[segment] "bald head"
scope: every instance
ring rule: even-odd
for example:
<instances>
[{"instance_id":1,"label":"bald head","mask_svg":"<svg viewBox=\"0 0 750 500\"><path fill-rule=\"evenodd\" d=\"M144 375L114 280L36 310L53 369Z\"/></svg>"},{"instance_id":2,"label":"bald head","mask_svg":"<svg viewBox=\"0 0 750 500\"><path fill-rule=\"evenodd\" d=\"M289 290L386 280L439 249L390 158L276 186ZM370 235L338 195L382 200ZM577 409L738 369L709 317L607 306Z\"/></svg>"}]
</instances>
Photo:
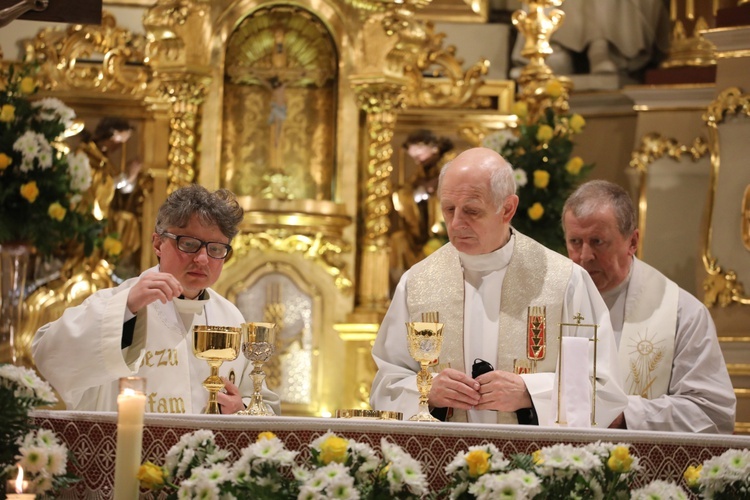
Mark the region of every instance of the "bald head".
<instances>
[{"instance_id":1,"label":"bald head","mask_svg":"<svg viewBox=\"0 0 750 500\"><path fill-rule=\"evenodd\" d=\"M518 205L512 168L505 159L493 150L485 148L475 148L463 152L445 166L440 173L438 191L449 237L454 246L460 251L469 254L489 253L501 247L508 241L510 222Z\"/></svg>"}]
</instances>

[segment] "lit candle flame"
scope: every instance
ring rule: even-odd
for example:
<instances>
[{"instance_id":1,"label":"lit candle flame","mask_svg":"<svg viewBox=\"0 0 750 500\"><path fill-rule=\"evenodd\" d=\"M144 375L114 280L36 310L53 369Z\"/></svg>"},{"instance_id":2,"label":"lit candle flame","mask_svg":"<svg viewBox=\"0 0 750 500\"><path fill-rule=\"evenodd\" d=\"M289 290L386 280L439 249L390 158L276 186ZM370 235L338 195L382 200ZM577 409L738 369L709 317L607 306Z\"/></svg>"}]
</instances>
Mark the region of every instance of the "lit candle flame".
<instances>
[{"instance_id":1,"label":"lit candle flame","mask_svg":"<svg viewBox=\"0 0 750 500\"><path fill-rule=\"evenodd\" d=\"M133 390L135 389L128 388L124 388L121 393L124 397L125 396L131 397L137 394L137 391Z\"/></svg>"},{"instance_id":2,"label":"lit candle flame","mask_svg":"<svg viewBox=\"0 0 750 500\"><path fill-rule=\"evenodd\" d=\"M15 484L15 490L17 494L19 494L23 493L23 486L24 482L23 480L24 474L23 470L21 466L19 466L18 469L18 475Z\"/></svg>"}]
</instances>

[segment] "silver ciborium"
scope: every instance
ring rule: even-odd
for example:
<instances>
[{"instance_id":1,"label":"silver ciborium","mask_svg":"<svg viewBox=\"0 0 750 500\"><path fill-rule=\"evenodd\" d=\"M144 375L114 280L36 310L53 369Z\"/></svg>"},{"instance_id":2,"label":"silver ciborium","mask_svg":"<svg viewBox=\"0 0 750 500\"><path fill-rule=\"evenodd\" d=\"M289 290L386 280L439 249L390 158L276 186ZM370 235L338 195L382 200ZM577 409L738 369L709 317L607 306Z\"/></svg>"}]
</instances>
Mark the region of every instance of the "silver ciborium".
<instances>
[{"instance_id":1,"label":"silver ciborium","mask_svg":"<svg viewBox=\"0 0 750 500\"><path fill-rule=\"evenodd\" d=\"M211 370L209 377L204 380L203 385L209 392L209 399L205 410L205 414L220 414L219 406L217 400L217 394L225 385L218 374L219 368L224 361L231 361L237 359L240 350L241 340L241 328L235 327L196 325L193 330L193 352L196 358L207 361Z\"/></svg>"},{"instance_id":2,"label":"silver ciborium","mask_svg":"<svg viewBox=\"0 0 750 500\"><path fill-rule=\"evenodd\" d=\"M406 322L408 350L411 356L420 363L421 369L417 376L417 384L420 395L419 411L408 420L413 421L440 421L429 413L428 398L432 383L432 377L427 368L431 362L438 359L442 346L443 335L442 337L443 324L435 322Z\"/></svg>"},{"instance_id":3,"label":"silver ciborium","mask_svg":"<svg viewBox=\"0 0 750 500\"><path fill-rule=\"evenodd\" d=\"M252 396L250 405L244 410L236 413L240 415L265 416L271 416L275 415L270 406L263 401L262 392L262 387L266 376L262 368L264 363L268 361L274 353L275 347L276 323L242 323L242 351L245 357L253 363L254 367L250 374L253 382L254 391Z\"/></svg>"}]
</instances>

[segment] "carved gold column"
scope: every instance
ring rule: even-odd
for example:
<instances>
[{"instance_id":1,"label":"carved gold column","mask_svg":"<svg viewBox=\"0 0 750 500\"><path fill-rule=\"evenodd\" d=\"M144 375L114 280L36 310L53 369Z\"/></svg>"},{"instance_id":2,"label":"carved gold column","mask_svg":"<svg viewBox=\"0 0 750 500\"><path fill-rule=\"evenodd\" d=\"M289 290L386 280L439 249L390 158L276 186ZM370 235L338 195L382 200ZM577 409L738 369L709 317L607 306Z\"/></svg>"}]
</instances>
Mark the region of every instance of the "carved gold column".
<instances>
[{"instance_id":1,"label":"carved gold column","mask_svg":"<svg viewBox=\"0 0 750 500\"><path fill-rule=\"evenodd\" d=\"M158 89L162 97L170 102L170 130L167 175L168 179L167 192L196 181L196 149L199 139L201 107L211 80L210 49L211 44L210 5L209 0L167 0L156 4L145 12L143 24L147 31L148 42L146 62L151 66L159 83Z\"/></svg>"},{"instance_id":2,"label":"carved gold column","mask_svg":"<svg viewBox=\"0 0 750 500\"><path fill-rule=\"evenodd\" d=\"M403 107L405 79L380 76L351 78L360 109L365 113L364 135L366 143L362 146L365 153L364 162L367 176L364 181L365 195L363 210L364 228L360 248L361 261L357 291L358 297L355 313L359 322L379 322L389 305L389 280L390 244L389 239L392 187L390 178L392 170L391 156L393 152L391 144L397 113Z\"/></svg>"}]
</instances>

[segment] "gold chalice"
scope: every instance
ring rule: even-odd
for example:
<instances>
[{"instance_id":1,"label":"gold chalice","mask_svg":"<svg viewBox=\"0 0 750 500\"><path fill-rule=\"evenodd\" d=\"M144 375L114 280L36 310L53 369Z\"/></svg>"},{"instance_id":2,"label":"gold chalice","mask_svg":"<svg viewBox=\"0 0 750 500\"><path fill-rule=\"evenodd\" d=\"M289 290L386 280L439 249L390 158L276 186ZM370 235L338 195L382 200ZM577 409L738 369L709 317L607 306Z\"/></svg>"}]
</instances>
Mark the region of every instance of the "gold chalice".
<instances>
[{"instance_id":1,"label":"gold chalice","mask_svg":"<svg viewBox=\"0 0 750 500\"><path fill-rule=\"evenodd\" d=\"M421 369L417 376L417 384L420 395L419 409L418 413L411 417L409 421L440 421L429 413L428 398L432 383L432 376L427 370L428 365L439 357L442 345L442 336L443 324L435 322L408 322L407 327L407 339L409 354L421 364Z\"/></svg>"},{"instance_id":2,"label":"gold chalice","mask_svg":"<svg viewBox=\"0 0 750 500\"><path fill-rule=\"evenodd\" d=\"M254 390L250 405L244 410L236 413L240 415L265 416L271 416L275 415L270 406L263 401L262 394L262 388L265 377L262 367L271 357L275 349L276 323L242 323L242 351L246 358L252 362L254 367L250 374L253 381Z\"/></svg>"},{"instance_id":3,"label":"gold chalice","mask_svg":"<svg viewBox=\"0 0 750 500\"><path fill-rule=\"evenodd\" d=\"M218 391L224 388L224 383L218 375L219 368L223 362L235 360L239 355L241 340L241 328L217 326L198 325L193 328L193 353L199 359L207 361L211 370L210 375L204 380L203 385L209 392L209 400L205 410L205 414L220 414L217 398Z\"/></svg>"}]
</instances>

